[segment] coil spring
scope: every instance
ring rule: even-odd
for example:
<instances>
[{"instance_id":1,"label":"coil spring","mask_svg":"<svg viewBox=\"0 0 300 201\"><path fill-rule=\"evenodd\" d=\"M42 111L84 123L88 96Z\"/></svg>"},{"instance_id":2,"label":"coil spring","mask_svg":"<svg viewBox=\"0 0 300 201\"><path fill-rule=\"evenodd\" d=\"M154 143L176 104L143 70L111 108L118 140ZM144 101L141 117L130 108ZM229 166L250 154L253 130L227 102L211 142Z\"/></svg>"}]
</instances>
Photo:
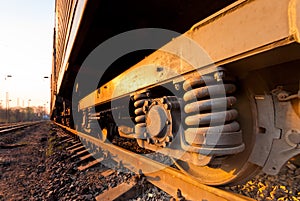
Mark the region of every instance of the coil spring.
<instances>
[{"instance_id":1,"label":"coil spring","mask_svg":"<svg viewBox=\"0 0 300 201\"><path fill-rule=\"evenodd\" d=\"M137 134L143 134L145 130L146 126L146 119L145 108L145 104L148 99L147 100L147 95L144 93L140 94L138 94L133 96L135 111L134 109L134 114L136 115L135 119L134 119L136 123L135 129Z\"/></svg>"},{"instance_id":2,"label":"coil spring","mask_svg":"<svg viewBox=\"0 0 300 201\"><path fill-rule=\"evenodd\" d=\"M218 79L212 75L206 75L199 77L193 77L186 80L183 84L183 89L186 91L183 97L185 104L184 110L186 114L185 123L188 127L185 131L184 135L187 142L192 145L223 146L237 145L241 144L241 133L237 133L240 129L239 123L235 121L238 114L237 110L231 108L236 102L236 98L233 96L226 96L235 93L236 87L233 83L234 79L230 76L226 77L222 77L222 79L225 83L220 83ZM225 139L220 137L222 133L226 133Z\"/></svg>"}]
</instances>

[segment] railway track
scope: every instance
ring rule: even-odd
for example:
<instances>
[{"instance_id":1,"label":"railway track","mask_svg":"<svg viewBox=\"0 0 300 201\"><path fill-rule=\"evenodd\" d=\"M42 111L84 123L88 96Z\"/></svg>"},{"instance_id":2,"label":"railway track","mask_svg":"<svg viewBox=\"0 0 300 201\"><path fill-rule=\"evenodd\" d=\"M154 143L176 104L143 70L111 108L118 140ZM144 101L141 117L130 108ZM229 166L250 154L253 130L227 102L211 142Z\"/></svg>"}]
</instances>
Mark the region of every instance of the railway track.
<instances>
[{"instance_id":1,"label":"railway track","mask_svg":"<svg viewBox=\"0 0 300 201\"><path fill-rule=\"evenodd\" d=\"M162 200L166 201L183 200L251 200L251 199L222 191L229 191L248 196L256 200L300 200L299 186L300 182L299 175L300 169L289 163L278 176L261 175L243 185L221 187L221 189L212 188L200 184L196 181L185 180L185 176L172 167L162 171L148 174L143 166L158 164L150 162L143 164L143 160L137 159L135 163L139 164L139 171L132 172L127 169L136 170L136 168L125 162L132 159L127 154L128 160L119 160L120 156L114 151L107 152L105 148L100 149L98 145L90 148L98 150L98 157L90 156L91 150L85 151L84 138L80 140L73 134L50 122L46 122L1 136L0 155L0 201L5 200L122 200L128 201L155 200ZM168 181L168 173L178 172L178 175L174 175L175 179ZM174 180L182 175L180 183ZM161 185L153 185L148 182L155 182ZM171 186L172 190L166 190Z\"/></svg>"},{"instance_id":2,"label":"railway track","mask_svg":"<svg viewBox=\"0 0 300 201\"><path fill-rule=\"evenodd\" d=\"M21 129L31 126L35 125L41 122L39 121L35 122L25 122L19 123L9 124L2 126L0 126L0 135L1 135L11 132Z\"/></svg>"},{"instance_id":3,"label":"railway track","mask_svg":"<svg viewBox=\"0 0 300 201\"><path fill-rule=\"evenodd\" d=\"M228 200L232 201L253 200L253 199L216 188L204 185L198 181L189 177L176 169L147 158L111 144L105 143L93 137L69 128L60 124L56 124L66 130L81 141L67 138L61 143L70 142L70 145L67 149L74 155L71 157L75 157L79 158L79 162L84 164L78 166L78 170L83 171L108 158L108 156L97 157L97 153L99 149L108 153L109 157L114 159L112 160L116 162L116 167L120 168L120 167L128 169L138 175L145 176L146 180L159 188L178 200ZM123 183L114 188L111 189L95 198L97 200L104 200L102 199L114 200L117 196L125 193L135 185L134 181L129 183ZM92 148L92 150L87 150L84 145L80 143L80 141ZM113 170L109 170L110 174L112 174Z\"/></svg>"}]
</instances>

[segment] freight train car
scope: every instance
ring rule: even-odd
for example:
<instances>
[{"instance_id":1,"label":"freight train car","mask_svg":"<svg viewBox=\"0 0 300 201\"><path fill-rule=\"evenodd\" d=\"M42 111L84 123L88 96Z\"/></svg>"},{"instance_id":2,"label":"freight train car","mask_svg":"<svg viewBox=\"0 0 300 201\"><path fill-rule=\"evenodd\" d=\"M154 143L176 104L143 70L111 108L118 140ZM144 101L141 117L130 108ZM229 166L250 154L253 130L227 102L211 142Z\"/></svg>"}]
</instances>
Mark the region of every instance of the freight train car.
<instances>
[{"instance_id":1,"label":"freight train car","mask_svg":"<svg viewBox=\"0 0 300 201\"><path fill-rule=\"evenodd\" d=\"M219 185L241 181L261 170L269 174L276 174L287 161L300 153L300 92L299 88L300 72L300 0L255 0L225 1L193 0L136 1L56 0L51 98L51 118L55 121L93 136L109 143L116 137L133 141L140 147L148 151L159 152L172 158L179 169L206 184Z\"/></svg>"}]
</instances>

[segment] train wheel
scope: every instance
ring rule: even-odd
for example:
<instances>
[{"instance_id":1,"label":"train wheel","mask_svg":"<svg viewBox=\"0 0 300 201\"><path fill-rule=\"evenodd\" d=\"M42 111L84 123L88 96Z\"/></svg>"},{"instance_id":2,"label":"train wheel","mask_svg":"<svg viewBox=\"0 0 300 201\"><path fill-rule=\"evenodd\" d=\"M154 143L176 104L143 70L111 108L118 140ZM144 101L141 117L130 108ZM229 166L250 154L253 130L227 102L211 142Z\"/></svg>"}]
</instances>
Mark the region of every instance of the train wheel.
<instances>
[{"instance_id":1,"label":"train wheel","mask_svg":"<svg viewBox=\"0 0 300 201\"><path fill-rule=\"evenodd\" d=\"M291 158L290 162L299 167L300 167L300 155L299 155L295 156L296 157Z\"/></svg>"},{"instance_id":2,"label":"train wheel","mask_svg":"<svg viewBox=\"0 0 300 201\"><path fill-rule=\"evenodd\" d=\"M244 81L240 84L239 82L240 90L235 93L235 97L237 98L237 103L235 107L239 113L237 120L239 122L242 132L242 136L245 148L242 152L230 155L217 156L212 159L212 163L206 166L197 166L190 162L179 160L175 161L176 166L183 172L188 175L197 179L201 182L205 184L212 185L216 185L233 184L240 183L248 179L259 172L261 168L258 166L249 162L248 160L254 146L255 141L256 125L256 111L255 102L253 98L253 94L252 89L249 89L249 86L253 87L252 79Z\"/></svg>"}]
</instances>

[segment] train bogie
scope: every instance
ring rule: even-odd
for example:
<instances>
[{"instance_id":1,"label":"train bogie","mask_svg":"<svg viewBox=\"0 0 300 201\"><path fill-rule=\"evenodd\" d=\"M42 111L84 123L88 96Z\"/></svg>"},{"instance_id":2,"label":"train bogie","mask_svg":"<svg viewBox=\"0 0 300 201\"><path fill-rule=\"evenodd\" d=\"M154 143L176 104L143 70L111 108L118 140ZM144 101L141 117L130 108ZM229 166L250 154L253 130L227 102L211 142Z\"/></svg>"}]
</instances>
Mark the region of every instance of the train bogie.
<instances>
[{"instance_id":1,"label":"train bogie","mask_svg":"<svg viewBox=\"0 0 300 201\"><path fill-rule=\"evenodd\" d=\"M114 137L136 141L137 145L149 151L158 152L171 157L179 169L206 184L219 185L243 181L260 169L269 174L276 174L285 162L299 154L300 132L300 69L296 66L300 65L299 24L300 1L292 0L283 0L270 3L270 0L256 0L254 1L238 1L195 24L191 29L181 35L175 32L161 29L141 29L125 32L101 43L94 36L100 31L95 27L101 16L96 11L102 10L101 4L93 7L88 2L84 7L93 11L90 15L85 12L81 13L82 19L89 20L90 31L83 30L84 25L80 21L74 44L80 44L83 50L79 49L74 46L70 47L63 69L52 86L52 117L64 124L107 142L111 142ZM153 49L158 46L162 46L156 51L145 51L145 49ZM146 18L151 25L154 19ZM188 15L184 20L190 22ZM164 38L156 40L153 36ZM109 68L104 72L102 66ZM91 48L99 44L92 52ZM147 52L147 57L141 60Z\"/></svg>"}]
</instances>

